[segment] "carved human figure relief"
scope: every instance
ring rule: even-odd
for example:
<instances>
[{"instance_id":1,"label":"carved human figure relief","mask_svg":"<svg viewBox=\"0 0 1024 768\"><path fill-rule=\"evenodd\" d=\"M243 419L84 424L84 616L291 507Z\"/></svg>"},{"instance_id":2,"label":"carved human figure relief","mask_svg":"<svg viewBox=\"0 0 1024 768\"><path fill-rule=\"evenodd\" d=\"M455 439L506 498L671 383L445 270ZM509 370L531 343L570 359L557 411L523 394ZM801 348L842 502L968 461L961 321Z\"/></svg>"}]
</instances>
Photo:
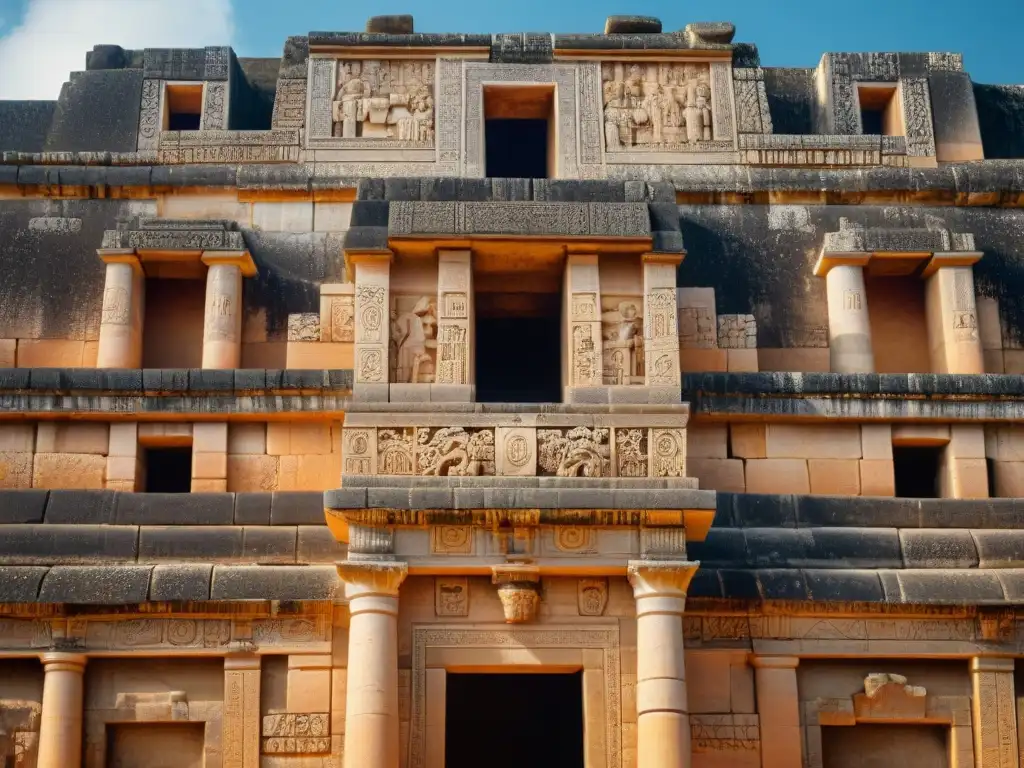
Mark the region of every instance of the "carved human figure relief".
<instances>
[{"instance_id":1,"label":"carved human figure relief","mask_svg":"<svg viewBox=\"0 0 1024 768\"><path fill-rule=\"evenodd\" d=\"M356 312L357 316L356 341L364 343L383 343L384 308L386 290L383 286L365 285L358 285L356 291Z\"/></svg>"},{"instance_id":2,"label":"carved human figure relief","mask_svg":"<svg viewBox=\"0 0 1024 768\"><path fill-rule=\"evenodd\" d=\"M578 580L578 611L581 616L601 616L604 612L608 599L608 581L604 578L583 578Z\"/></svg>"},{"instance_id":3,"label":"carved human figure relief","mask_svg":"<svg viewBox=\"0 0 1024 768\"><path fill-rule=\"evenodd\" d=\"M375 60L353 61L347 60L337 62L336 90L332 100L333 136L345 139L390 139L405 143L428 146L433 145L435 120L434 65L433 61L401 60Z\"/></svg>"},{"instance_id":4,"label":"carved human figure relief","mask_svg":"<svg viewBox=\"0 0 1024 768\"><path fill-rule=\"evenodd\" d=\"M618 477L646 477L648 473L647 438L646 430L638 429L620 429L616 428L615 433L617 468Z\"/></svg>"},{"instance_id":5,"label":"carved human figure relief","mask_svg":"<svg viewBox=\"0 0 1024 768\"><path fill-rule=\"evenodd\" d=\"M605 62L602 66L602 98L605 145L607 151L637 150L686 151L719 149L713 142L712 95L710 65L705 63L653 63Z\"/></svg>"},{"instance_id":6,"label":"carved human figure relief","mask_svg":"<svg viewBox=\"0 0 1024 768\"><path fill-rule=\"evenodd\" d=\"M643 383L644 371L644 354L643 321L641 310L643 303L640 298L611 297L601 296L601 317L602 329L603 377L605 385L617 385Z\"/></svg>"},{"instance_id":7,"label":"carved human figure relief","mask_svg":"<svg viewBox=\"0 0 1024 768\"><path fill-rule=\"evenodd\" d=\"M437 344L435 336L437 325L436 310L433 299L427 296L421 297L398 296L393 298L391 330L391 339L394 345L394 376L391 380L397 383L432 383L435 379L435 363Z\"/></svg>"}]
</instances>

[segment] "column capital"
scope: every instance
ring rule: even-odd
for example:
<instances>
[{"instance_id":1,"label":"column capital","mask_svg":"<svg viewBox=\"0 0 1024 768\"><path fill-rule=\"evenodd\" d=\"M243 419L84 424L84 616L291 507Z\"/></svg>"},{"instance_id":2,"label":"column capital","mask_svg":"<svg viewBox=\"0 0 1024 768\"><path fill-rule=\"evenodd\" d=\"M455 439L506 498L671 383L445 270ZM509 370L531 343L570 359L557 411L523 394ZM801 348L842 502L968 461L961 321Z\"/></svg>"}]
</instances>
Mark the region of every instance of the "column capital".
<instances>
[{"instance_id":1,"label":"column capital","mask_svg":"<svg viewBox=\"0 0 1024 768\"><path fill-rule=\"evenodd\" d=\"M225 671L234 671L257 670L261 669L261 657L254 654L239 654L235 655L229 655L224 657L224 667Z\"/></svg>"},{"instance_id":2,"label":"column capital","mask_svg":"<svg viewBox=\"0 0 1024 768\"><path fill-rule=\"evenodd\" d=\"M210 266L237 266L245 277L252 277L257 275L258 271L249 251L203 251L200 258L203 264Z\"/></svg>"},{"instance_id":3,"label":"column capital","mask_svg":"<svg viewBox=\"0 0 1024 768\"><path fill-rule=\"evenodd\" d=\"M88 660L87 655L63 652L46 652L41 655L41 661L46 671L69 671L83 673Z\"/></svg>"},{"instance_id":4,"label":"column capital","mask_svg":"<svg viewBox=\"0 0 1024 768\"><path fill-rule=\"evenodd\" d=\"M863 268L867 266L872 256L871 252L844 252L823 250L820 254L813 269L813 275L825 278L834 267L854 267Z\"/></svg>"},{"instance_id":5,"label":"column capital","mask_svg":"<svg viewBox=\"0 0 1024 768\"><path fill-rule=\"evenodd\" d=\"M970 671L973 673L992 672L1005 673L1010 673L1014 672L1015 666L1015 661L1013 658L997 657L972 657L970 661Z\"/></svg>"},{"instance_id":6,"label":"column capital","mask_svg":"<svg viewBox=\"0 0 1024 768\"><path fill-rule=\"evenodd\" d=\"M627 562L627 578L633 587L635 597L685 597L688 586L699 566L699 562L689 561L654 561L635 560Z\"/></svg>"},{"instance_id":7,"label":"column capital","mask_svg":"<svg viewBox=\"0 0 1024 768\"><path fill-rule=\"evenodd\" d=\"M101 248L97 250L97 254L102 262L107 265L114 264L124 264L130 266L135 271L142 272L141 264L135 249L109 248Z\"/></svg>"},{"instance_id":8,"label":"column capital","mask_svg":"<svg viewBox=\"0 0 1024 768\"><path fill-rule=\"evenodd\" d=\"M346 586L346 595L350 601L357 598L368 597L398 597L400 586L408 574L408 565L403 561L344 561L337 564L337 573Z\"/></svg>"},{"instance_id":9,"label":"column capital","mask_svg":"<svg viewBox=\"0 0 1024 768\"><path fill-rule=\"evenodd\" d=\"M799 666L800 658L795 656L789 656L757 655L755 654L750 656L749 660L752 667L766 669L795 669Z\"/></svg>"}]
</instances>

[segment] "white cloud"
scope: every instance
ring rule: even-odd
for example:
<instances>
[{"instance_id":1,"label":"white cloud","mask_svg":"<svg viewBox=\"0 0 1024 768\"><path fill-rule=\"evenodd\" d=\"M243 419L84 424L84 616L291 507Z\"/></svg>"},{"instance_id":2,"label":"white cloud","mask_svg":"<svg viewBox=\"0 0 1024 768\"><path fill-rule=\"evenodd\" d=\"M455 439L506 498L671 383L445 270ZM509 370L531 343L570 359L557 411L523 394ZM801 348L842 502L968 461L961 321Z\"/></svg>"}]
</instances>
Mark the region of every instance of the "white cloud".
<instances>
[{"instance_id":1,"label":"white cloud","mask_svg":"<svg viewBox=\"0 0 1024 768\"><path fill-rule=\"evenodd\" d=\"M0 39L0 99L56 99L70 72L85 70L85 54L98 44L117 44L125 48L198 47L232 44L234 30L231 0L30 0L23 21Z\"/></svg>"}]
</instances>

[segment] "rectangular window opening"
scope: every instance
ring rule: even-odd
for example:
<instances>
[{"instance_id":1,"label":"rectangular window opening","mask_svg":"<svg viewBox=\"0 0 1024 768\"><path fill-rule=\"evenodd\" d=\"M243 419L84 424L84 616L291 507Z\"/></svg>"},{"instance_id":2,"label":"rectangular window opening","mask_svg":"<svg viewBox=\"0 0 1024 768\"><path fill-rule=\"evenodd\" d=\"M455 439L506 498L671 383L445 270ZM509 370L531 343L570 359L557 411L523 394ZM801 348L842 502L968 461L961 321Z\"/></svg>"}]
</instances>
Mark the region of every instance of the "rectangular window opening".
<instances>
[{"instance_id":1,"label":"rectangular window opening","mask_svg":"<svg viewBox=\"0 0 1024 768\"><path fill-rule=\"evenodd\" d=\"M167 84L165 92L165 130L176 131L195 131L200 129L203 100L203 84Z\"/></svg>"},{"instance_id":2,"label":"rectangular window opening","mask_svg":"<svg viewBox=\"0 0 1024 768\"><path fill-rule=\"evenodd\" d=\"M141 485L147 493L189 493L191 489L192 465L192 447L176 447L149 447L144 449L143 454L144 464L142 470L144 474Z\"/></svg>"},{"instance_id":3,"label":"rectangular window opening","mask_svg":"<svg viewBox=\"0 0 1024 768\"><path fill-rule=\"evenodd\" d=\"M490 178L553 178L556 174L556 142L554 112L554 88L550 86L486 86L483 93L485 124L485 175Z\"/></svg>"},{"instance_id":4,"label":"rectangular window opening","mask_svg":"<svg viewBox=\"0 0 1024 768\"><path fill-rule=\"evenodd\" d=\"M945 446L893 446L893 456L895 480L895 496L901 498L940 498L939 470Z\"/></svg>"},{"instance_id":5,"label":"rectangular window opening","mask_svg":"<svg viewBox=\"0 0 1024 768\"><path fill-rule=\"evenodd\" d=\"M862 133L866 135L899 136L905 135L896 85L872 85L859 85L858 92L862 124Z\"/></svg>"}]
</instances>

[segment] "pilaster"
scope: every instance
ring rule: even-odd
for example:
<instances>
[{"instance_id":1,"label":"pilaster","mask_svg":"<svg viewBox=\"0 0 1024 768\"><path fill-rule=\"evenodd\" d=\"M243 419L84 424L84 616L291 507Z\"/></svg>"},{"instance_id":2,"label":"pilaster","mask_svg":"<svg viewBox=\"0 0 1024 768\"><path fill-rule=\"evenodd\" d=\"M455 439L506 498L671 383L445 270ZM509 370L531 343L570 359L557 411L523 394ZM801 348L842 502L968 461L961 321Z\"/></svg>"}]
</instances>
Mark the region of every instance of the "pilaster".
<instances>
[{"instance_id":1,"label":"pilaster","mask_svg":"<svg viewBox=\"0 0 1024 768\"><path fill-rule=\"evenodd\" d=\"M1014 660L1010 658L994 658L974 657L970 663L972 686L972 696L971 700L975 763L978 768L1016 768L1019 763L1016 706L1014 691Z\"/></svg>"},{"instance_id":2,"label":"pilaster","mask_svg":"<svg viewBox=\"0 0 1024 768\"><path fill-rule=\"evenodd\" d=\"M761 738L761 768L789 768L802 765L802 735L799 711L800 707L796 673L799 663L799 657L771 656L752 656L751 664L754 668L757 711L759 718Z\"/></svg>"},{"instance_id":3,"label":"pilaster","mask_svg":"<svg viewBox=\"0 0 1024 768\"><path fill-rule=\"evenodd\" d=\"M682 620L687 588L699 564L686 561L630 561L627 572L636 600L637 630L637 680L636 687L638 768L685 768L691 764L690 730L686 683Z\"/></svg>"},{"instance_id":4,"label":"pilaster","mask_svg":"<svg viewBox=\"0 0 1024 768\"><path fill-rule=\"evenodd\" d=\"M932 373L980 374L985 372L983 351L978 326L978 313L971 262L980 258L980 254L966 253L939 254L935 253L925 271L926 287L925 294L927 323Z\"/></svg>"},{"instance_id":5,"label":"pilaster","mask_svg":"<svg viewBox=\"0 0 1024 768\"><path fill-rule=\"evenodd\" d=\"M603 384L603 360L601 314L601 298L597 255L581 255L571 254L567 259L565 286L567 306L564 347L567 351L567 376L565 382L568 387L582 387L599 386Z\"/></svg>"},{"instance_id":6,"label":"pilaster","mask_svg":"<svg viewBox=\"0 0 1024 768\"><path fill-rule=\"evenodd\" d=\"M260 705L261 661L259 656L250 655L226 656L224 662L225 677L224 684L224 708L222 732L223 768L260 768L260 734L261 728Z\"/></svg>"},{"instance_id":7,"label":"pilaster","mask_svg":"<svg viewBox=\"0 0 1024 768\"><path fill-rule=\"evenodd\" d=\"M473 382L475 366L474 311L474 298L472 278L471 252L467 250L441 250L438 254L438 289L437 306L438 310L436 384L467 385Z\"/></svg>"},{"instance_id":8,"label":"pilaster","mask_svg":"<svg viewBox=\"0 0 1024 768\"><path fill-rule=\"evenodd\" d=\"M677 269L683 258L682 254L660 254L647 254L643 257L644 323L644 347L645 381L647 386L672 387L677 389L681 388L681 377L679 351L676 275Z\"/></svg>"},{"instance_id":9,"label":"pilaster","mask_svg":"<svg viewBox=\"0 0 1024 768\"><path fill-rule=\"evenodd\" d=\"M142 336L144 309L144 276L138 257L133 249L99 249L97 253L106 266L105 279L96 368L141 368Z\"/></svg>"},{"instance_id":10,"label":"pilaster","mask_svg":"<svg viewBox=\"0 0 1024 768\"><path fill-rule=\"evenodd\" d=\"M84 669L87 662L86 655L52 652L43 654L44 679L37 768L78 768L82 762L83 686Z\"/></svg>"},{"instance_id":11,"label":"pilaster","mask_svg":"<svg viewBox=\"0 0 1024 768\"><path fill-rule=\"evenodd\" d=\"M355 299L355 343L354 384L359 385L387 385L389 381L390 287L390 265L392 256L390 252L383 253L349 255L350 262L354 267Z\"/></svg>"}]
</instances>

